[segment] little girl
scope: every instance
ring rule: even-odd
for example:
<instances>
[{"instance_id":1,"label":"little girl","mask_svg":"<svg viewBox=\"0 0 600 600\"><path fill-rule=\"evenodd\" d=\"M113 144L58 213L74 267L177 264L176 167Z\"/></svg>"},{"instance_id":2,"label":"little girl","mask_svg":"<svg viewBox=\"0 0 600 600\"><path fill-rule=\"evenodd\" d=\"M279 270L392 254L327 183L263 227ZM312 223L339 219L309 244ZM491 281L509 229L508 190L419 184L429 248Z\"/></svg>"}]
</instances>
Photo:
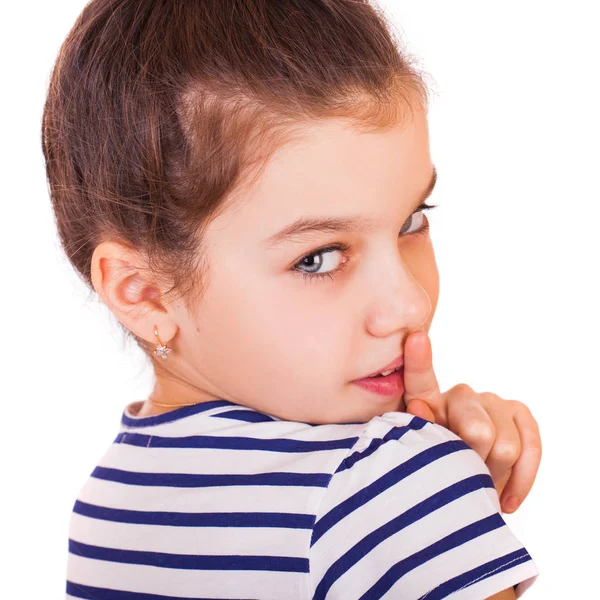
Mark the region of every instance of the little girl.
<instances>
[{"instance_id":1,"label":"little girl","mask_svg":"<svg viewBox=\"0 0 600 600\"><path fill-rule=\"evenodd\" d=\"M173 598L290 600L327 599L477 600L520 597L539 575L535 563L502 519L495 485L482 458L452 430L404 411L403 363L413 359L406 340L412 332L428 332L437 306L439 279L425 215L436 174L429 154L426 87L420 74L400 50L380 10L363 0L91 0L84 9L62 47L53 72L43 117L43 145L58 231L69 260L152 361L157 383L149 399L125 406L118 435L84 485L74 505L69 532L67 598L154 600Z\"/></svg>"}]
</instances>

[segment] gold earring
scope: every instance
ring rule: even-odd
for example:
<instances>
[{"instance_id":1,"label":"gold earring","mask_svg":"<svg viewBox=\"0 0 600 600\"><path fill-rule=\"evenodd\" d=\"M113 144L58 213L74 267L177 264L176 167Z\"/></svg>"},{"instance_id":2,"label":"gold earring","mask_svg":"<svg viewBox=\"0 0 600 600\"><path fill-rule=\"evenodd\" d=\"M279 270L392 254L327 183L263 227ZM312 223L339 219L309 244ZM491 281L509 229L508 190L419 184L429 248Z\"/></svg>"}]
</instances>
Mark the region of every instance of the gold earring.
<instances>
[{"instance_id":1,"label":"gold earring","mask_svg":"<svg viewBox=\"0 0 600 600\"><path fill-rule=\"evenodd\" d=\"M154 329L155 336L158 340L157 348L153 351L153 355L154 354L163 358L163 359L167 359L167 354L172 351L167 345L162 343L158 333L157 327L155 324Z\"/></svg>"}]
</instances>

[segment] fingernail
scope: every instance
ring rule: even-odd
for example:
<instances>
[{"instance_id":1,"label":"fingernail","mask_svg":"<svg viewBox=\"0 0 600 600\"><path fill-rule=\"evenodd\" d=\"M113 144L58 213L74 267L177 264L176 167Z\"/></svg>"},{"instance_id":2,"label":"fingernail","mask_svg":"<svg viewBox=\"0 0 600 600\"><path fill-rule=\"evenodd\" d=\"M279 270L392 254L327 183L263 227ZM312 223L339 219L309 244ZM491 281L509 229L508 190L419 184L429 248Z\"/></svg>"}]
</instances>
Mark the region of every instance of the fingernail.
<instances>
[{"instance_id":1,"label":"fingernail","mask_svg":"<svg viewBox=\"0 0 600 600\"><path fill-rule=\"evenodd\" d=\"M506 510L508 511L512 511L516 510L519 505L519 500L516 496L512 496L508 498L504 504Z\"/></svg>"}]
</instances>

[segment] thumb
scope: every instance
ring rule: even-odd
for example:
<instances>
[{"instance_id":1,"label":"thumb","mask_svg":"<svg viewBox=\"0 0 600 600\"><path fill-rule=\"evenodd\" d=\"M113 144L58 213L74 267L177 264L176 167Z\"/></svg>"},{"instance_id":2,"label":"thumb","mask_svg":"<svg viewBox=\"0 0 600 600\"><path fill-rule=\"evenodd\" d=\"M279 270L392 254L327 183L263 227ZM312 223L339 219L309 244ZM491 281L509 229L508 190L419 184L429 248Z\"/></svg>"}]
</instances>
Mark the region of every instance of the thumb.
<instances>
[{"instance_id":1,"label":"thumb","mask_svg":"<svg viewBox=\"0 0 600 600\"><path fill-rule=\"evenodd\" d=\"M421 418L428 421L435 423L435 417L433 412L427 403L423 400L419 398L416 398L409 401L406 410L407 413L412 414Z\"/></svg>"}]
</instances>

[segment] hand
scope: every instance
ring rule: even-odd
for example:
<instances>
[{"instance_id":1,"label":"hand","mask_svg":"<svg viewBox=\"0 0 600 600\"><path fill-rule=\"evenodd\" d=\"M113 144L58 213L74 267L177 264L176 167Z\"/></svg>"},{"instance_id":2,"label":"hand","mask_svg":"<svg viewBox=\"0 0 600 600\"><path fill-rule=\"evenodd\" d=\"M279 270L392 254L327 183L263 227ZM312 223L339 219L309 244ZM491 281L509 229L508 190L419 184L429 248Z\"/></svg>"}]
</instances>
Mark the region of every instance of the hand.
<instances>
[{"instance_id":1,"label":"hand","mask_svg":"<svg viewBox=\"0 0 600 600\"><path fill-rule=\"evenodd\" d=\"M409 334L404 347L404 405L407 412L450 429L476 451L486 463L495 485L504 512L514 512L531 490L541 461L542 447L539 429L536 421L526 405L516 400L506 400L490 392L477 393L466 384L459 384L441 394L433 369L431 344L428 334L422 330ZM514 505L509 501L511 497L517 499Z\"/></svg>"}]
</instances>

